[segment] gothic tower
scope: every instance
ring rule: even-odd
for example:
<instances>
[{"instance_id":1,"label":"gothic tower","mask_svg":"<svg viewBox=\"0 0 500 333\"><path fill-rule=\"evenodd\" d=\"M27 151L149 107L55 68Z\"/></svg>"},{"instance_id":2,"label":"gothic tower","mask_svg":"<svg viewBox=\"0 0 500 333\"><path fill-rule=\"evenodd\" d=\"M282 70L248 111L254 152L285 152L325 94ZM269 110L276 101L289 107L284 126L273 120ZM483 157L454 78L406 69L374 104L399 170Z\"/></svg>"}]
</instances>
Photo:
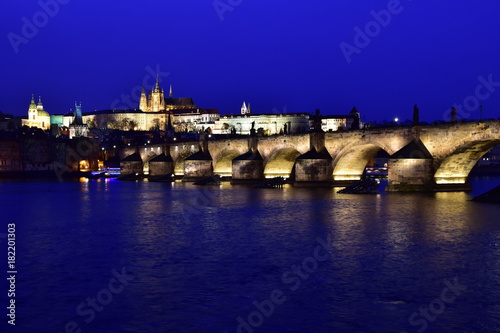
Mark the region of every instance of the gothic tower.
<instances>
[{"instance_id":1,"label":"gothic tower","mask_svg":"<svg viewBox=\"0 0 500 333\"><path fill-rule=\"evenodd\" d=\"M145 91L143 85L140 98L139 109L142 111L148 111L148 103Z\"/></svg>"},{"instance_id":2,"label":"gothic tower","mask_svg":"<svg viewBox=\"0 0 500 333\"><path fill-rule=\"evenodd\" d=\"M156 83L154 88L151 92L150 97L150 106L148 111L153 112L165 111L165 106L164 91L161 89L160 84L159 78L157 75Z\"/></svg>"},{"instance_id":3,"label":"gothic tower","mask_svg":"<svg viewBox=\"0 0 500 333\"><path fill-rule=\"evenodd\" d=\"M250 114L250 103L248 104L248 108L245 102L243 102L243 104L241 108L241 114Z\"/></svg>"},{"instance_id":4,"label":"gothic tower","mask_svg":"<svg viewBox=\"0 0 500 333\"><path fill-rule=\"evenodd\" d=\"M75 107L74 120L73 124L78 125L83 125L82 114L82 110L81 101L79 105L75 102Z\"/></svg>"}]
</instances>

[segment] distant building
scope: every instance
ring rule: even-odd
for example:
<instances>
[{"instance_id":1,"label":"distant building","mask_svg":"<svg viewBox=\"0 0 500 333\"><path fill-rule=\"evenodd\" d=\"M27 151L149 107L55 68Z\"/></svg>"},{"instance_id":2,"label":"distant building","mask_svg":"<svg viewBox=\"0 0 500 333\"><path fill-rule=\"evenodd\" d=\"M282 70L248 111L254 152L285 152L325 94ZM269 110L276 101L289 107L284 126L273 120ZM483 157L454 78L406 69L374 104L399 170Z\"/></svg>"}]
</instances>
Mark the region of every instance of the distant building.
<instances>
[{"instance_id":1,"label":"distant building","mask_svg":"<svg viewBox=\"0 0 500 333\"><path fill-rule=\"evenodd\" d=\"M69 138L71 139L75 137L87 137L88 135L88 125L83 123L83 118L82 114L81 101L79 105L75 102L75 108L74 119L72 123L70 124L69 129Z\"/></svg>"},{"instance_id":2,"label":"distant building","mask_svg":"<svg viewBox=\"0 0 500 333\"><path fill-rule=\"evenodd\" d=\"M248 103L248 107L244 101L241 108L241 114L243 115L252 113L251 112L251 108L250 103Z\"/></svg>"},{"instance_id":3,"label":"distant building","mask_svg":"<svg viewBox=\"0 0 500 333\"><path fill-rule=\"evenodd\" d=\"M363 128L363 125L360 119L360 115L356 108L353 108L348 115L321 115L322 125L322 129L326 132L330 131L347 130L353 129L353 125L358 125L357 128ZM311 125L312 127L312 122L315 116L311 116Z\"/></svg>"},{"instance_id":4,"label":"distant building","mask_svg":"<svg viewBox=\"0 0 500 333\"><path fill-rule=\"evenodd\" d=\"M64 127L68 128L73 121L74 117L74 114L70 113L66 113L68 114L54 114L50 115L50 119L51 125L53 124L58 126L59 127Z\"/></svg>"},{"instance_id":5,"label":"distant building","mask_svg":"<svg viewBox=\"0 0 500 333\"><path fill-rule=\"evenodd\" d=\"M500 146L496 146L493 148L487 153L483 156L477 161L476 166L500 166Z\"/></svg>"},{"instance_id":6,"label":"distant building","mask_svg":"<svg viewBox=\"0 0 500 333\"><path fill-rule=\"evenodd\" d=\"M34 94L32 96L31 102L28 109L28 119L23 119L22 124L23 125L31 127L37 127L44 130L49 130L51 121L49 113L45 111L43 105L41 101L41 97L39 97L39 103L35 104Z\"/></svg>"},{"instance_id":7,"label":"distant building","mask_svg":"<svg viewBox=\"0 0 500 333\"><path fill-rule=\"evenodd\" d=\"M491 164L500 165L500 146L496 146L490 150L489 155L490 160Z\"/></svg>"},{"instance_id":8,"label":"distant building","mask_svg":"<svg viewBox=\"0 0 500 333\"><path fill-rule=\"evenodd\" d=\"M1 138L0 143L0 172L16 171L20 171L22 167L21 158L21 149L19 141L11 138Z\"/></svg>"},{"instance_id":9,"label":"distant building","mask_svg":"<svg viewBox=\"0 0 500 333\"><path fill-rule=\"evenodd\" d=\"M238 134L249 135L253 125L257 134L263 135L308 133L310 128L309 121L310 114L306 113L291 113L269 114L251 114L248 113L244 114L222 115L219 120L215 122L213 133L216 134L228 134L232 131Z\"/></svg>"},{"instance_id":10,"label":"distant building","mask_svg":"<svg viewBox=\"0 0 500 333\"><path fill-rule=\"evenodd\" d=\"M143 87L140 99L138 109L112 110L105 110L89 112L83 115L83 122L94 128L105 128L142 131L157 130L165 130L168 124L169 114L173 117L172 124L176 131L181 132L190 132L214 123L219 117L218 111L214 109L205 109L197 107L191 98L173 98L172 86L167 98L164 92L160 85L159 78L157 78L155 85L147 95Z\"/></svg>"}]
</instances>

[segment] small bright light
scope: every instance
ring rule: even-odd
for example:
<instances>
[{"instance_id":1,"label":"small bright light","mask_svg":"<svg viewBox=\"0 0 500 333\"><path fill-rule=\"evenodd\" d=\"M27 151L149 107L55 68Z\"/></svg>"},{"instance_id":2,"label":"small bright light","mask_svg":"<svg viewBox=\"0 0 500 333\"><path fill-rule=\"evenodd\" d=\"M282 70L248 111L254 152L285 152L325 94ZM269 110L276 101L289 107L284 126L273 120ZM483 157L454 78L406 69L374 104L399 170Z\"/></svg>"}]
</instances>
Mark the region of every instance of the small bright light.
<instances>
[{"instance_id":1,"label":"small bright light","mask_svg":"<svg viewBox=\"0 0 500 333\"><path fill-rule=\"evenodd\" d=\"M173 138L174 141L176 141L176 138Z\"/></svg>"},{"instance_id":2,"label":"small bright light","mask_svg":"<svg viewBox=\"0 0 500 333\"><path fill-rule=\"evenodd\" d=\"M210 134L207 136L210 138L213 136Z\"/></svg>"},{"instance_id":3,"label":"small bright light","mask_svg":"<svg viewBox=\"0 0 500 333\"><path fill-rule=\"evenodd\" d=\"M116 145L113 145L113 148L116 148Z\"/></svg>"},{"instance_id":4,"label":"small bright light","mask_svg":"<svg viewBox=\"0 0 500 333\"><path fill-rule=\"evenodd\" d=\"M398 120L400 119L396 117L394 120L396 122L400 121Z\"/></svg>"},{"instance_id":5,"label":"small bright light","mask_svg":"<svg viewBox=\"0 0 500 333\"><path fill-rule=\"evenodd\" d=\"M105 148L103 147L100 149L105 150Z\"/></svg>"}]
</instances>

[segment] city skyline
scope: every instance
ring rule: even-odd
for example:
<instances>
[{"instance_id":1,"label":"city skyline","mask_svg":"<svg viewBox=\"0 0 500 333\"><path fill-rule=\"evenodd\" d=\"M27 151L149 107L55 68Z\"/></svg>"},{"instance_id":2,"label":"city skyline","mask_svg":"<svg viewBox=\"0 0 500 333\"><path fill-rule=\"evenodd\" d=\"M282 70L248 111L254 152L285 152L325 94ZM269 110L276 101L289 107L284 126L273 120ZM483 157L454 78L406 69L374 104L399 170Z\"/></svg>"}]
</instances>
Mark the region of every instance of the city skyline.
<instances>
[{"instance_id":1,"label":"city skyline","mask_svg":"<svg viewBox=\"0 0 500 333\"><path fill-rule=\"evenodd\" d=\"M42 97L50 114L68 113L76 101L82 101L84 112L117 108L138 108L140 88L151 89L158 74L165 90L172 84L175 97L192 97L197 104L218 109L221 114L238 113L243 101L250 102L255 113L310 112L319 109L326 115L347 113L354 105L368 121L411 118L414 103L419 105L422 121L446 120L452 105L462 106L457 115L465 119L479 119L479 105L483 105L484 118L498 118L500 75L495 57L497 46L494 40L500 29L494 22L499 4L489 0L481 6L471 1L464 1L450 8L442 4L431 4L417 1L341 2L303 5L289 3L235 2L217 1L204 3L186 2L152 2L153 8L135 2L117 5L101 3L47 0L29 4L11 3L6 5L9 14L0 30L4 37L0 47L5 57L4 75L0 85L4 94L0 104L0 111L24 117L31 94Z\"/></svg>"}]
</instances>

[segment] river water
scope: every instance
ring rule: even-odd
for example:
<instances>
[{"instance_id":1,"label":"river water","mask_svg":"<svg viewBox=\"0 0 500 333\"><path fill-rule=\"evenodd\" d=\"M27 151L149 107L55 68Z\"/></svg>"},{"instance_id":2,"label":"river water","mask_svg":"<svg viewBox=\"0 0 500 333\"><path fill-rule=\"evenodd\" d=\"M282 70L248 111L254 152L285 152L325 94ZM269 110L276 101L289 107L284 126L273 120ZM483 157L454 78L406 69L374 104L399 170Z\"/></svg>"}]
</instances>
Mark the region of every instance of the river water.
<instances>
[{"instance_id":1,"label":"river water","mask_svg":"<svg viewBox=\"0 0 500 333\"><path fill-rule=\"evenodd\" d=\"M3 311L7 312L6 234L8 223L16 223L16 326L7 325L7 316L2 313L1 332L243 332L500 332L500 205L473 203L470 198L500 184L500 178L473 178L473 193L382 193L378 195L337 194L334 189L257 189L243 186L197 187L192 184L104 181L58 182L0 182L1 228L0 232L1 268L0 300Z\"/></svg>"}]
</instances>

